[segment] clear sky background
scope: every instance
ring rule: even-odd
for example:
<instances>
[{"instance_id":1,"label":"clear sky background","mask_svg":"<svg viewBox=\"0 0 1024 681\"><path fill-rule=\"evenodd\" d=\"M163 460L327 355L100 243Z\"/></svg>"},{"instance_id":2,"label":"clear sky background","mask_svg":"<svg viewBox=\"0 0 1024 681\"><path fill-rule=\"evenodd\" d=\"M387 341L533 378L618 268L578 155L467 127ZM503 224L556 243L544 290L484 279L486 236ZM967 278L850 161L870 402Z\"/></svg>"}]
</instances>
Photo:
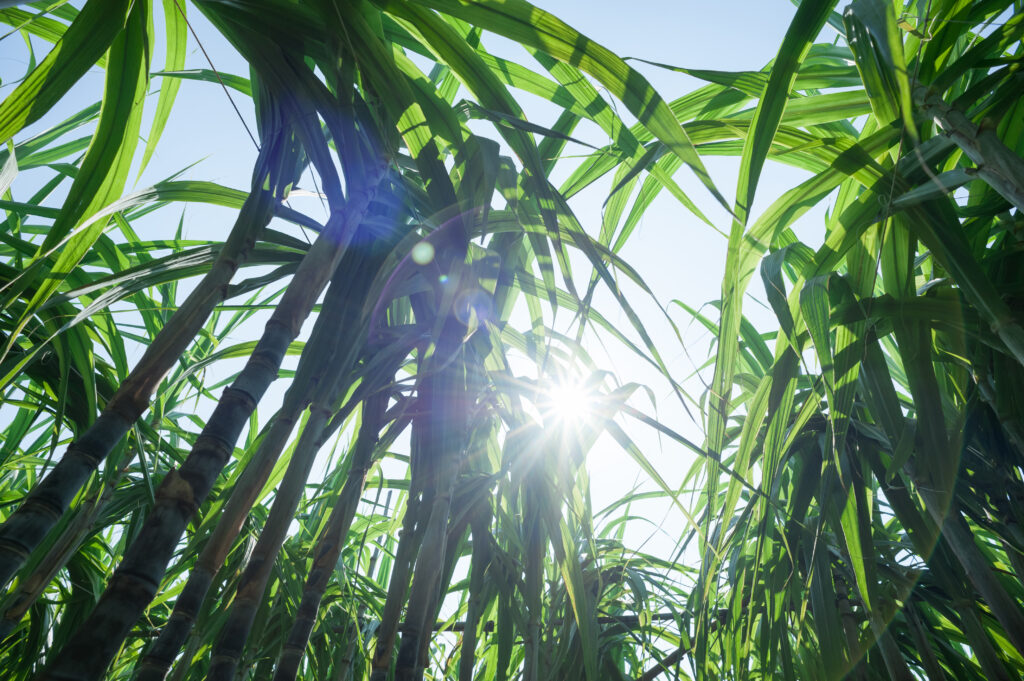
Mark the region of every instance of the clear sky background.
<instances>
[{"instance_id":1,"label":"clear sky background","mask_svg":"<svg viewBox=\"0 0 1024 681\"><path fill-rule=\"evenodd\" d=\"M796 8L786 0L679 0L542 0L536 4L623 57L636 57L683 67L725 70L759 70L774 57ZM685 379L709 356L711 336L670 301L677 299L697 308L719 297L727 241L666 194L655 200L621 255L642 274L661 306L667 308L684 336L681 344L657 305L633 289L625 288L678 381ZM153 161L136 183L140 189L194 164L183 177L213 181L247 190L256 150L223 90L214 85L185 80ZM688 415L656 372L612 344L605 350L590 338L589 348L603 368L613 371L621 381L649 385L657 401L653 405L642 391L633 403L698 443L703 440L699 412ZM602 438L589 457L595 510L623 495L640 479L639 471L611 439ZM647 518L630 526L629 543L669 554L686 527L682 516L662 502L633 510ZM679 486L695 457L679 445L660 438L635 422L626 422L627 429L671 486ZM188 16L216 69L247 77L248 67L193 6ZM218 238L227 234L235 212L204 206L186 206L184 210L185 238ZM104 74L94 68L54 111L31 129L38 132L100 98ZM807 178L805 173L770 161L765 169L751 216L756 218L776 196ZM28 62L28 52L20 36L12 34L0 41L0 96L7 96ZM668 101L704 84L687 75L632 61ZM571 204L587 232L597 233L610 179L575 197ZM722 232L729 232L729 219L685 168L676 174L677 180ZM731 198L736 190L738 160L710 156L704 160L721 193ZM172 237L182 209L168 208L134 226L144 238ZM552 125L559 111L550 103L516 92L531 122ZM813 248L822 241L822 207L802 218L795 229ZM539 71L544 70L521 51L512 51L507 42L485 33L484 46L499 55L514 58ZM47 171L28 171L17 178L13 186L16 200L27 198ZM623 330L630 325L606 295L598 299L597 307ZM609 141L596 126L581 126L574 135L598 147ZM210 68L206 58L191 35L186 68ZM746 312L764 330L772 330L771 317L750 300ZM259 409L264 420L272 414L284 391L278 386ZM250 100L232 92L246 122L254 129ZM295 199L293 207L318 215L317 199ZM695 399L704 391L698 376L683 382ZM250 323L236 340L249 340L262 325ZM556 171L556 179L564 178L573 165L571 159ZM763 299L755 276L751 296ZM49 46L33 41L39 57ZM153 62L159 68L164 56L158 51ZM157 34L162 36L162 20L157 17ZM585 281L590 272L583 270L576 276ZM150 111L142 126L147 133ZM568 153L585 153L583 146Z\"/></svg>"}]
</instances>

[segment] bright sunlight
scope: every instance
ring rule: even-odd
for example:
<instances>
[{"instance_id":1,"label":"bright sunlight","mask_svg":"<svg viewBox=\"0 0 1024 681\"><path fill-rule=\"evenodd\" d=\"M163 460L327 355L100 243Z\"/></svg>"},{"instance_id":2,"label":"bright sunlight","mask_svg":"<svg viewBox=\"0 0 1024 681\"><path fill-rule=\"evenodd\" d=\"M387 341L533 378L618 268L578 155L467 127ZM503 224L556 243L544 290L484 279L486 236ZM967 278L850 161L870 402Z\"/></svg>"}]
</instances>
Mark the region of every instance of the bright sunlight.
<instances>
[{"instance_id":1,"label":"bright sunlight","mask_svg":"<svg viewBox=\"0 0 1024 681\"><path fill-rule=\"evenodd\" d=\"M556 421L566 424L582 425L593 418L597 394L593 387L578 379L565 379L554 383L547 389L541 405L545 415Z\"/></svg>"}]
</instances>

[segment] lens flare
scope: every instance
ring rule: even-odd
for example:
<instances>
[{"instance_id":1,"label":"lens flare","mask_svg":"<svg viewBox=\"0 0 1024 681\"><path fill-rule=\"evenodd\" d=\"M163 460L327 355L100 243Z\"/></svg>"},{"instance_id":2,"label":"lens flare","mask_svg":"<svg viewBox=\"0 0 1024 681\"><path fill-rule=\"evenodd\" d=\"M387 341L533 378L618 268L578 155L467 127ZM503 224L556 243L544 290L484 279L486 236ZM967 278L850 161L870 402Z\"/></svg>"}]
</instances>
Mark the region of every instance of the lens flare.
<instances>
[{"instance_id":1,"label":"lens flare","mask_svg":"<svg viewBox=\"0 0 1024 681\"><path fill-rule=\"evenodd\" d=\"M419 265L424 266L432 262L435 255L435 249L433 245L425 240L413 246L411 253L411 257L414 262Z\"/></svg>"}]
</instances>

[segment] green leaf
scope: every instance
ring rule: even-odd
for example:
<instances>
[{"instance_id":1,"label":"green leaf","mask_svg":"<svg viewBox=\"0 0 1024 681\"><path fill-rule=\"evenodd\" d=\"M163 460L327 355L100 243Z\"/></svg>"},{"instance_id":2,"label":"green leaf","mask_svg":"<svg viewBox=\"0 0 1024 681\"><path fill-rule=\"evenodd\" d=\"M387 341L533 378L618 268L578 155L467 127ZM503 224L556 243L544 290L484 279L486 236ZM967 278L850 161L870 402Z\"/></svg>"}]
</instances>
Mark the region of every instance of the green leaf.
<instances>
[{"instance_id":1,"label":"green leaf","mask_svg":"<svg viewBox=\"0 0 1024 681\"><path fill-rule=\"evenodd\" d=\"M9 153L0 170L0 196L6 194L18 173L18 163L13 145L9 143Z\"/></svg>"},{"instance_id":2,"label":"green leaf","mask_svg":"<svg viewBox=\"0 0 1024 681\"><path fill-rule=\"evenodd\" d=\"M246 78L228 73L206 69L191 69L187 70L163 71L152 72L151 76L159 76L173 80L193 80L227 86L249 97L253 95L251 82Z\"/></svg>"},{"instance_id":3,"label":"green leaf","mask_svg":"<svg viewBox=\"0 0 1024 681\"><path fill-rule=\"evenodd\" d=\"M124 30L117 35L111 47L105 92L98 125L80 171L72 184L60 213L39 249L39 253L47 253L63 240L77 226L122 193L137 144L147 77L145 61L148 50L148 21L146 4L136 2ZM58 289L103 231L106 220L94 222L72 236L61 251L47 277L40 283L5 346L3 355L7 354L36 309ZM19 287L7 294L9 298L32 282L24 277Z\"/></svg>"},{"instance_id":4,"label":"green leaf","mask_svg":"<svg viewBox=\"0 0 1024 681\"><path fill-rule=\"evenodd\" d=\"M124 27L132 3L128 0L101 0L87 3L72 24L56 43L48 55L0 104L0 142L8 140L29 124L37 120L54 106L65 94L104 54Z\"/></svg>"},{"instance_id":5,"label":"green leaf","mask_svg":"<svg viewBox=\"0 0 1024 681\"><path fill-rule=\"evenodd\" d=\"M419 3L460 18L522 44L538 49L591 75L624 103L631 113L665 145L688 165L720 204L728 210L728 204L713 183L691 142L666 104L644 77L607 49L579 33L552 15L522 0L488 0L471 4L461 3L456 0L415 0Z\"/></svg>"},{"instance_id":6,"label":"green leaf","mask_svg":"<svg viewBox=\"0 0 1024 681\"><path fill-rule=\"evenodd\" d=\"M163 0L163 11L166 34L166 57L165 68L162 74L182 69L185 64L187 41L187 21L185 15L185 6L177 0ZM178 79L171 78L165 81L161 88L156 109L139 170L139 176L150 160L170 116L180 84Z\"/></svg>"}]
</instances>

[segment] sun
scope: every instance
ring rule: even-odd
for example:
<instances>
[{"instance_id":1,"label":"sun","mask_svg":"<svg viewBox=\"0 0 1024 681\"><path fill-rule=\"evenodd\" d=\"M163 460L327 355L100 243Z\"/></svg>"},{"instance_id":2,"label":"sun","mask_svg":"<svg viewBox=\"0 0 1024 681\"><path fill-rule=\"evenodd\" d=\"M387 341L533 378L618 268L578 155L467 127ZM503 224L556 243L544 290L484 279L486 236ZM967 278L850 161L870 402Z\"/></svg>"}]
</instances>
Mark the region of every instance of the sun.
<instances>
[{"instance_id":1,"label":"sun","mask_svg":"<svg viewBox=\"0 0 1024 681\"><path fill-rule=\"evenodd\" d=\"M552 384L545 392L542 405L546 415L559 422L566 424L582 425L593 417L596 395L592 388L579 381L562 381Z\"/></svg>"}]
</instances>

